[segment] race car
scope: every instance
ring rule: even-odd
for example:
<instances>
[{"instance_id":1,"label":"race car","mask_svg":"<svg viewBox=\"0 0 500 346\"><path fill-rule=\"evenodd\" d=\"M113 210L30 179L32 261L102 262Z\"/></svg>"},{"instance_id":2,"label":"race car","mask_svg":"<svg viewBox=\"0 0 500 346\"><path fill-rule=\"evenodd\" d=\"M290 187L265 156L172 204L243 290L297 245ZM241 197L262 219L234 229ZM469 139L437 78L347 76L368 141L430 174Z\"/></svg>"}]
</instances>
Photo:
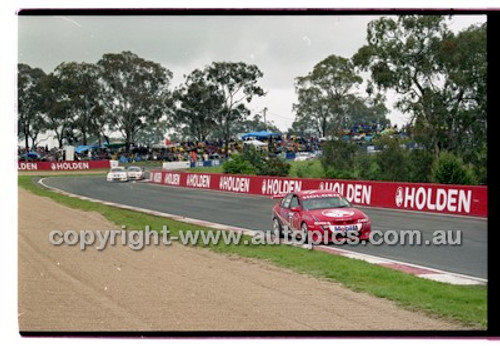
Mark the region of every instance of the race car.
<instances>
[{"instance_id":1,"label":"race car","mask_svg":"<svg viewBox=\"0 0 500 346\"><path fill-rule=\"evenodd\" d=\"M114 167L116 168L111 168L109 172L107 174L106 179L108 182L117 181L127 182L128 180L128 175L126 169L123 167Z\"/></svg>"},{"instance_id":2,"label":"race car","mask_svg":"<svg viewBox=\"0 0 500 346\"><path fill-rule=\"evenodd\" d=\"M358 209L354 208L347 199L338 193L324 190L305 190L284 195L274 196L274 198L281 198L280 202L273 207L273 231L282 235L285 228L294 234L301 234L298 236L308 242L317 244L322 243L344 243L347 239L357 241L363 241L368 240L371 230L371 220L367 215Z\"/></svg>"},{"instance_id":3,"label":"race car","mask_svg":"<svg viewBox=\"0 0 500 346\"><path fill-rule=\"evenodd\" d=\"M144 179L144 172L143 168L135 166L131 166L127 168L127 174L129 179L138 180Z\"/></svg>"}]
</instances>

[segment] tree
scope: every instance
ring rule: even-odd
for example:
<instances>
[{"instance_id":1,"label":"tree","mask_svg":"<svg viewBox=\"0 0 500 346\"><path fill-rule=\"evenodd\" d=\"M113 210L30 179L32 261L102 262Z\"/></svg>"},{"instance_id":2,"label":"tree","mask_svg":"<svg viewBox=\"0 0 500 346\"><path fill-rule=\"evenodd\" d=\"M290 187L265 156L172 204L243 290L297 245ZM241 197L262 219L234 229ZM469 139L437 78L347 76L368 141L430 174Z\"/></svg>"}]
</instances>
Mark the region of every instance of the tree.
<instances>
[{"instance_id":1,"label":"tree","mask_svg":"<svg viewBox=\"0 0 500 346\"><path fill-rule=\"evenodd\" d=\"M36 139L38 135L45 127L43 102L44 98L41 88L41 84L46 75L40 68L33 68L26 64L18 64L18 136L23 135L25 142L25 146L28 151L29 147L29 139L31 138L33 147L35 145Z\"/></svg>"},{"instance_id":2,"label":"tree","mask_svg":"<svg viewBox=\"0 0 500 346\"><path fill-rule=\"evenodd\" d=\"M331 55L314 66L313 71L306 76L302 77L297 77L295 86L298 97L298 103L293 106L296 116L296 121L300 122L302 121L310 123L314 126L321 137L327 136L327 133L336 133L340 128L345 116L347 116L347 108L356 98L354 94L354 88L362 82L362 78L356 73L353 63L348 59L335 55Z\"/></svg>"},{"instance_id":3,"label":"tree","mask_svg":"<svg viewBox=\"0 0 500 346\"><path fill-rule=\"evenodd\" d=\"M390 125L390 120L386 116L388 112L383 99L379 94L378 96L365 98L358 97L352 100L352 101L348 106L348 118L346 122L348 126L359 124L363 124L369 126L376 125L380 125L383 127Z\"/></svg>"},{"instance_id":4,"label":"tree","mask_svg":"<svg viewBox=\"0 0 500 346\"><path fill-rule=\"evenodd\" d=\"M455 36L449 29L444 16L401 16L396 19L382 18L369 23L367 31L367 45L361 47L352 60L364 70L371 71L371 76L376 85L383 90L392 89L400 96L396 105L400 110L411 115L415 136L421 141L438 157L440 150L450 150L457 153L471 147L470 143L485 147L486 113L486 26L474 26Z\"/></svg>"},{"instance_id":5,"label":"tree","mask_svg":"<svg viewBox=\"0 0 500 346\"><path fill-rule=\"evenodd\" d=\"M137 131L135 138L136 142L143 145L150 146L155 144L162 143L165 138L165 135L171 126L168 121L164 119L161 119L156 122L148 126L143 127Z\"/></svg>"},{"instance_id":6,"label":"tree","mask_svg":"<svg viewBox=\"0 0 500 346\"><path fill-rule=\"evenodd\" d=\"M73 123L75 116L72 111L72 102L67 89L68 85L60 75L63 74L64 64L61 64L51 73L46 76L42 81L41 88L44 99L44 110L47 114L46 124L46 128L54 132L58 141L59 148L63 148L63 140L73 135L72 131Z\"/></svg>"},{"instance_id":7,"label":"tree","mask_svg":"<svg viewBox=\"0 0 500 346\"><path fill-rule=\"evenodd\" d=\"M55 77L58 78L59 86L57 90L59 98L65 100L67 107L66 111L71 119L68 124L82 135L82 144L87 146L87 140L89 135L98 134L99 130L95 125L92 119L99 116L102 112L102 108L99 102L98 68L95 65L87 63L81 63L71 62L61 64L56 68Z\"/></svg>"},{"instance_id":8,"label":"tree","mask_svg":"<svg viewBox=\"0 0 500 346\"><path fill-rule=\"evenodd\" d=\"M277 126L276 126L273 121L266 120L268 121L264 122L262 114L254 114L252 118L243 120L243 121L236 123L233 127L233 133L242 133L258 131L267 131L277 133L281 132Z\"/></svg>"},{"instance_id":9,"label":"tree","mask_svg":"<svg viewBox=\"0 0 500 346\"><path fill-rule=\"evenodd\" d=\"M204 69L205 78L208 86L213 87L217 90L217 94L221 95L223 102L221 110L217 113L216 122L217 126L222 130L225 143L225 153L228 153L229 142L232 124L243 120L251 113L245 105L252 101L253 97L258 96L264 96L264 92L262 88L258 86L258 79L263 77L263 74L256 65L251 65L241 62L236 63L228 62L215 62Z\"/></svg>"},{"instance_id":10,"label":"tree","mask_svg":"<svg viewBox=\"0 0 500 346\"><path fill-rule=\"evenodd\" d=\"M187 77L185 83L174 92L175 107L175 111L172 117L173 125L177 127L179 131L186 135L187 137L194 138L200 141L205 141L209 134L213 131L217 124L217 119L220 115L223 109L224 101L223 96L216 86L208 84L206 77L201 70L196 69Z\"/></svg>"},{"instance_id":11,"label":"tree","mask_svg":"<svg viewBox=\"0 0 500 346\"><path fill-rule=\"evenodd\" d=\"M143 59L131 52L126 51L119 54L105 54L97 64L100 69L100 78L99 82L103 91L103 106L105 115L109 117L111 128L119 131L124 135L126 147L127 152L138 131L148 126L154 126L154 123L164 115L168 113L171 100L168 88L172 75L170 71L157 63Z\"/></svg>"}]
</instances>

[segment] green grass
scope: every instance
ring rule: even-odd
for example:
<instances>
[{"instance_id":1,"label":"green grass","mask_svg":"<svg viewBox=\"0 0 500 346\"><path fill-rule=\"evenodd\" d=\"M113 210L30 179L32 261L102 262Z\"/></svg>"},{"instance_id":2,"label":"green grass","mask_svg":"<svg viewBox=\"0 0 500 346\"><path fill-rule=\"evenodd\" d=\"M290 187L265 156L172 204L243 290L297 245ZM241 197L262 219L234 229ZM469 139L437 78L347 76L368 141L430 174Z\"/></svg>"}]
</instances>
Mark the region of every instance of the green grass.
<instances>
[{"instance_id":1,"label":"green grass","mask_svg":"<svg viewBox=\"0 0 500 346\"><path fill-rule=\"evenodd\" d=\"M487 286L460 286L436 282L420 278L358 260L282 245L277 246L231 245L217 244L208 247L218 253L230 254L267 261L278 266L317 277L338 282L355 291L368 293L374 296L389 299L405 309L424 312L432 316L445 318L467 327L482 329L487 328ZM128 229L144 229L145 225L158 230L167 225L172 235L177 235L179 230L210 229L168 219L107 206L62 195L45 189L34 183L35 177L19 176L19 186L38 195L49 197L59 203L86 211L96 211L118 226L126 225Z\"/></svg>"},{"instance_id":2,"label":"green grass","mask_svg":"<svg viewBox=\"0 0 500 346\"><path fill-rule=\"evenodd\" d=\"M291 166L288 176L296 178L325 178L325 172L320 160L316 159L315 160L303 161L294 161L290 162Z\"/></svg>"}]
</instances>

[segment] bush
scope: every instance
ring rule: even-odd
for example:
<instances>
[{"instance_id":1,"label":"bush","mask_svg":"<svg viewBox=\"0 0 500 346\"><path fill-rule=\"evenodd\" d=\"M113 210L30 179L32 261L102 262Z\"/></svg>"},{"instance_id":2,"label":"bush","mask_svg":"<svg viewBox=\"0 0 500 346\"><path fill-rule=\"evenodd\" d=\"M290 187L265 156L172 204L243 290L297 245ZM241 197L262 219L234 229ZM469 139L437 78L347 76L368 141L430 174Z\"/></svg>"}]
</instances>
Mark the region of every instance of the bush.
<instances>
[{"instance_id":1,"label":"bush","mask_svg":"<svg viewBox=\"0 0 500 346\"><path fill-rule=\"evenodd\" d=\"M408 156L409 178L409 182L422 182L420 183L430 182L432 179L432 169L434 161L434 157L432 153L426 150L418 149L414 149L409 151Z\"/></svg>"},{"instance_id":2,"label":"bush","mask_svg":"<svg viewBox=\"0 0 500 346\"><path fill-rule=\"evenodd\" d=\"M233 154L230 159L223 163L222 167L224 173L231 174L247 174L249 175L256 174L256 169L249 161L245 159L243 155L239 154Z\"/></svg>"},{"instance_id":3,"label":"bush","mask_svg":"<svg viewBox=\"0 0 500 346\"><path fill-rule=\"evenodd\" d=\"M283 160L277 157L270 158L266 158L263 162L261 162L257 168L257 175L281 176L288 176L290 169L290 164Z\"/></svg>"},{"instance_id":4,"label":"bush","mask_svg":"<svg viewBox=\"0 0 500 346\"><path fill-rule=\"evenodd\" d=\"M356 157L355 164L356 174L356 178L366 180L380 180L381 172L380 168L376 160L376 156L365 153L361 153Z\"/></svg>"},{"instance_id":5,"label":"bush","mask_svg":"<svg viewBox=\"0 0 500 346\"><path fill-rule=\"evenodd\" d=\"M287 176L290 169L290 164L283 160L277 157L268 157L266 152L258 150L253 147L247 147L242 154L233 154L230 159L223 164L223 172L230 174L268 175L273 176Z\"/></svg>"},{"instance_id":6,"label":"bush","mask_svg":"<svg viewBox=\"0 0 500 346\"><path fill-rule=\"evenodd\" d=\"M332 140L324 145L323 150L323 155L321 161L325 171L326 172L330 171L330 175L331 174L335 175L335 173L343 172L352 171L354 164L354 160L359 148L357 144L351 143L341 140Z\"/></svg>"},{"instance_id":7,"label":"bush","mask_svg":"<svg viewBox=\"0 0 500 346\"><path fill-rule=\"evenodd\" d=\"M409 181L409 170L407 158L407 149L401 147L399 139L394 138L387 138L389 137L381 139L380 143L382 150L376 154L376 161L380 169L380 179L388 181Z\"/></svg>"},{"instance_id":8,"label":"bush","mask_svg":"<svg viewBox=\"0 0 500 346\"><path fill-rule=\"evenodd\" d=\"M467 185L476 183L471 169L463 163L462 159L448 152L442 151L434 163L432 171L432 178L434 182L446 184L462 184Z\"/></svg>"},{"instance_id":9,"label":"bush","mask_svg":"<svg viewBox=\"0 0 500 346\"><path fill-rule=\"evenodd\" d=\"M308 178L325 178L325 172L321 164L320 160L310 160L308 161L295 161L291 166L289 174L291 177Z\"/></svg>"}]
</instances>

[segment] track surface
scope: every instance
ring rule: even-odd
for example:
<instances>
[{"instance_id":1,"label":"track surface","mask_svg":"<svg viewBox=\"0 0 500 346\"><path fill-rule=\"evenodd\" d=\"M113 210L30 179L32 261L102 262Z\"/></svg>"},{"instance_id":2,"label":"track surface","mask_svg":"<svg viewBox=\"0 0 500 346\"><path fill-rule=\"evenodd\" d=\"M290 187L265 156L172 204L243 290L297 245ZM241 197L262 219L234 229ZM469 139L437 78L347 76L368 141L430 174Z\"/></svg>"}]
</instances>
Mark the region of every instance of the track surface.
<instances>
[{"instance_id":1,"label":"track surface","mask_svg":"<svg viewBox=\"0 0 500 346\"><path fill-rule=\"evenodd\" d=\"M266 197L235 194L198 189L177 188L143 183L107 183L103 177L51 177L45 179L45 184L76 194L108 201L219 223L256 230L266 230L271 228L271 211L274 201ZM483 278L487 278L487 220L483 219L397 211L371 208L359 208L372 218L372 229L384 231L389 230L421 230L423 240L431 240L433 232L437 230L462 230L462 246L413 246L407 245L403 246L375 245L371 244L354 246L342 245L354 251L430 267L452 272Z\"/></svg>"},{"instance_id":2,"label":"track surface","mask_svg":"<svg viewBox=\"0 0 500 346\"><path fill-rule=\"evenodd\" d=\"M38 332L169 331L294 331L413 330L448 331L464 328L459 324L431 317L421 312L404 310L393 302L363 293L354 292L340 284L276 267L263 261L222 254L198 247L188 247L175 244L168 246L149 246L138 252L123 246L108 246L104 252L91 247L81 252L77 246L53 246L46 240L50 230L107 230L120 228L96 212L87 212L67 207L47 198L34 195L20 188L19 192L18 265L18 313L19 329L23 332Z\"/></svg>"}]
</instances>

